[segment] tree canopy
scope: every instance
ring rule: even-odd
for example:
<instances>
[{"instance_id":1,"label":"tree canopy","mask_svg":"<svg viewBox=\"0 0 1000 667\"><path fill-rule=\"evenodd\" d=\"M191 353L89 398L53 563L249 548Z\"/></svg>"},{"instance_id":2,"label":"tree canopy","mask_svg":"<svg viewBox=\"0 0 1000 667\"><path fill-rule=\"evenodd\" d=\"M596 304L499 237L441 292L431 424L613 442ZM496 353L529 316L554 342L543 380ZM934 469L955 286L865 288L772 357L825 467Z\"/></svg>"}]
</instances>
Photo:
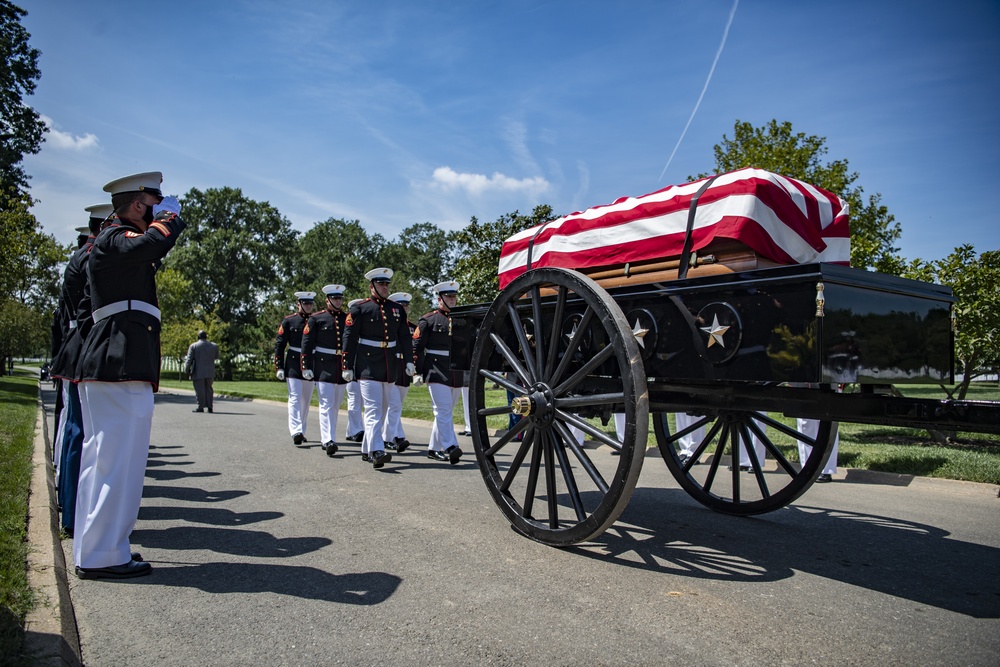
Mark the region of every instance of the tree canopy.
<instances>
[{"instance_id":1,"label":"tree canopy","mask_svg":"<svg viewBox=\"0 0 1000 667\"><path fill-rule=\"evenodd\" d=\"M21 23L21 18L26 15L25 11L5 0L0 0L0 58L4 64L0 68L0 181L6 188L12 187L19 191L26 191L28 178L21 163L25 155L38 153L46 127L38 112L24 102L24 98L33 94L40 72L37 64L40 52L28 44L30 36ZM0 199L4 199L9 193L0 190ZM0 209L5 206L0 200Z\"/></svg>"}]
</instances>

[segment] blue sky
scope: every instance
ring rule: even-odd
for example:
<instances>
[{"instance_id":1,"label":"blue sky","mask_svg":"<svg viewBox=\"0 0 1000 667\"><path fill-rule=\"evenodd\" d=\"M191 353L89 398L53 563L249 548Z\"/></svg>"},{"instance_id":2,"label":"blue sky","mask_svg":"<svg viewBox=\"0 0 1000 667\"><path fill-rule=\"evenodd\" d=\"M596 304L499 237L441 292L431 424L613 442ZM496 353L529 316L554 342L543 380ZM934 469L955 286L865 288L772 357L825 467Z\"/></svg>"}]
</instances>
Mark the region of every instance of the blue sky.
<instances>
[{"instance_id":1,"label":"blue sky","mask_svg":"<svg viewBox=\"0 0 1000 667\"><path fill-rule=\"evenodd\" d=\"M938 259L965 242L981 251L1000 248L1000 234L994 202L1000 153L1000 4L995 0L831 2L751 0L740 1L716 63L734 0L415 2L411 1L223 0L144 2L109 0L14 0L30 14L23 20L41 54L39 89L28 100L52 125L41 153L26 159L38 219L64 243L75 239L72 228L86 223L85 206L106 201L101 186L119 176L150 169L164 172L164 191L181 195L191 188L240 187L247 197L272 203L301 232L329 217L359 219L365 228L391 238L408 225L428 221L448 230L546 202L560 215L679 183L714 166L713 146L732 133L734 122L791 121L796 131L827 138L827 160L847 159L867 193L879 193L902 227L901 254L907 258Z\"/></svg>"}]
</instances>

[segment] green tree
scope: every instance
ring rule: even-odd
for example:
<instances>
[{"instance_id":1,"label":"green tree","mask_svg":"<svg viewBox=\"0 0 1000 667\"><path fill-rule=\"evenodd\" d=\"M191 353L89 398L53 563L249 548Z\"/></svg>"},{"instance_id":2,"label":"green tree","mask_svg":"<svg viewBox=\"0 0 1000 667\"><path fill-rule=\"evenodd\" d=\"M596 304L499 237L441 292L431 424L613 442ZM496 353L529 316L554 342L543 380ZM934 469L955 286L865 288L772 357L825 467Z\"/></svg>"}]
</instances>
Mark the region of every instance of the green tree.
<instances>
[{"instance_id":1,"label":"green tree","mask_svg":"<svg viewBox=\"0 0 1000 667\"><path fill-rule=\"evenodd\" d=\"M553 218L551 206L540 205L535 207L530 216L522 215L517 211L503 215L492 223L480 223L476 217L472 217L469 225L453 234L455 253L458 258L454 265L453 278L461 284L461 302L467 304L493 301L497 294L499 286L497 274L502 243L513 234L542 223Z\"/></svg>"},{"instance_id":2,"label":"green tree","mask_svg":"<svg viewBox=\"0 0 1000 667\"><path fill-rule=\"evenodd\" d=\"M962 401L967 395L969 386L975 378L987 372L994 372L1000 364L1000 251L987 251L977 256L973 246L963 244L945 258L930 262L914 259L903 274L907 277L928 282L935 282L951 287L957 300L953 308L955 327L955 352L958 372L963 377L951 395Z\"/></svg>"},{"instance_id":3,"label":"green tree","mask_svg":"<svg viewBox=\"0 0 1000 667\"><path fill-rule=\"evenodd\" d=\"M453 239L451 235L430 222L416 224L402 230L394 241L388 244L381 255L386 265L408 276L410 284L421 293L428 293L431 287L439 282L450 278L456 255L452 252Z\"/></svg>"},{"instance_id":4,"label":"green tree","mask_svg":"<svg viewBox=\"0 0 1000 667\"><path fill-rule=\"evenodd\" d=\"M896 246L901 234L900 226L882 203L880 194L865 196L863 188L855 184L859 176L857 172L850 171L847 160L821 161L828 151L825 138L793 131L791 123L773 120L758 129L749 123L736 120L732 140L724 134L722 142L714 147L716 173L723 173L747 167L756 167L808 182L841 196L850 205L851 245L851 266L897 275L903 271L905 264ZM712 174L702 174L688 179L703 178Z\"/></svg>"},{"instance_id":5,"label":"green tree","mask_svg":"<svg viewBox=\"0 0 1000 667\"><path fill-rule=\"evenodd\" d=\"M325 221L316 224L299 238L290 280L283 294L290 302L294 301L293 292L303 290L319 292L324 285L334 283L346 285L348 289L345 299L350 300L368 295L364 273L375 266L385 245L385 240L378 234L370 236L359 221L330 218Z\"/></svg>"},{"instance_id":6,"label":"green tree","mask_svg":"<svg viewBox=\"0 0 1000 667\"><path fill-rule=\"evenodd\" d=\"M5 374L14 356L39 356L47 349L49 336L49 322L46 316L17 300L9 297L0 297L0 375Z\"/></svg>"},{"instance_id":7,"label":"green tree","mask_svg":"<svg viewBox=\"0 0 1000 667\"><path fill-rule=\"evenodd\" d=\"M24 103L24 97L33 94L40 74L37 64L40 52L29 45L30 35L21 24L21 19L27 12L5 0L0 0L0 57L4 63L0 68L0 183L22 193L26 190L28 177L23 168L22 161L25 155L38 153L46 127L35 110ZM6 208L3 201L9 192L5 190L0 193L0 209Z\"/></svg>"},{"instance_id":8,"label":"green tree","mask_svg":"<svg viewBox=\"0 0 1000 667\"><path fill-rule=\"evenodd\" d=\"M296 262L297 236L289 221L267 202L258 202L244 196L240 189L226 187L206 190L192 189L182 199L182 214L189 225L164 265L175 270L194 288L194 307L200 314L210 313L228 325L225 338L216 340L220 345L220 356L224 342L227 355L222 358L222 378L232 379L233 356L255 349L258 342L251 337L262 305L273 293L281 291Z\"/></svg>"}]
</instances>

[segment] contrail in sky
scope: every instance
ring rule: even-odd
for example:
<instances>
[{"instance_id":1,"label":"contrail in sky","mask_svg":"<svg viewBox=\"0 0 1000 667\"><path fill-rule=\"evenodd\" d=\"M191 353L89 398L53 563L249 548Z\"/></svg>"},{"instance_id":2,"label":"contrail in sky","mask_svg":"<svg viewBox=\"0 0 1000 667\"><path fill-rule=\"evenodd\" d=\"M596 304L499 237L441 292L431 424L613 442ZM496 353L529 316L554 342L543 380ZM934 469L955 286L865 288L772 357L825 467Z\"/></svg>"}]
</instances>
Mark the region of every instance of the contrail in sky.
<instances>
[{"instance_id":1,"label":"contrail in sky","mask_svg":"<svg viewBox=\"0 0 1000 667\"><path fill-rule=\"evenodd\" d=\"M722 39L701 92L693 110L660 176L657 182L662 181L663 177L682 141L694 117L698 110L724 48L728 36L729 30L733 21L739 0L734 1L724 32Z\"/></svg>"}]
</instances>

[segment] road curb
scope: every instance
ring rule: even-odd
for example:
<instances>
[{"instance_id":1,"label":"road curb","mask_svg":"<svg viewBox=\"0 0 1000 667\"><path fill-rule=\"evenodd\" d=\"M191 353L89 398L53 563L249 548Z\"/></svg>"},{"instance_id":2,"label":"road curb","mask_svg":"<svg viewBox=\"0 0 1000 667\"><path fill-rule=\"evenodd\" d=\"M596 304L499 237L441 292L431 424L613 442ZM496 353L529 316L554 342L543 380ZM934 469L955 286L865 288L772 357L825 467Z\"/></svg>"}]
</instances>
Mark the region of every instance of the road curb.
<instances>
[{"instance_id":1,"label":"road curb","mask_svg":"<svg viewBox=\"0 0 1000 667\"><path fill-rule=\"evenodd\" d=\"M30 486L27 529L29 545L28 556L28 583L40 599L25 621L25 652L32 657L32 664L48 666L82 665L79 637L68 584L65 557L60 540L57 501L45 409L39 393L32 463L32 477Z\"/></svg>"}]
</instances>

